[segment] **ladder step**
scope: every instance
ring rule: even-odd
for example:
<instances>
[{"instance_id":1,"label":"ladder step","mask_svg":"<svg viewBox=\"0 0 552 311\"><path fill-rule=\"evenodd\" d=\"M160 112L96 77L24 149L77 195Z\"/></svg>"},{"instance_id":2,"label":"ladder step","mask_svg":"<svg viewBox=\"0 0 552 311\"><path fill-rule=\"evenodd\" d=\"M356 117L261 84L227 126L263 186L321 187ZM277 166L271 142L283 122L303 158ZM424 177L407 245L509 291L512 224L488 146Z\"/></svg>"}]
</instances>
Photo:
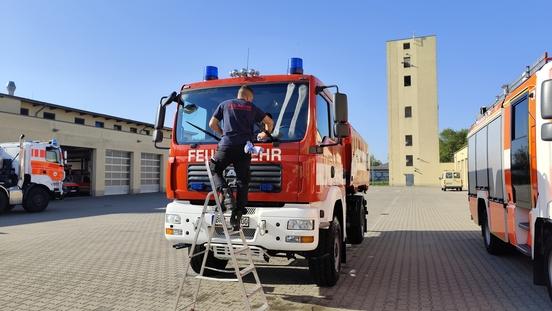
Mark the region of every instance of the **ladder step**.
<instances>
[{"instance_id":1,"label":"ladder step","mask_svg":"<svg viewBox=\"0 0 552 311\"><path fill-rule=\"evenodd\" d=\"M240 269L240 274L242 277L252 272L255 268L256 267L252 264L251 264L245 268L241 270Z\"/></svg>"},{"instance_id":2,"label":"ladder step","mask_svg":"<svg viewBox=\"0 0 552 311\"><path fill-rule=\"evenodd\" d=\"M268 310L269 306L268 303L265 303L258 308L254 309L256 311L263 311Z\"/></svg>"},{"instance_id":3,"label":"ladder step","mask_svg":"<svg viewBox=\"0 0 552 311\"><path fill-rule=\"evenodd\" d=\"M527 222L521 222L523 223L519 223L518 226L520 228L526 231L529 231L529 223Z\"/></svg>"},{"instance_id":4,"label":"ladder step","mask_svg":"<svg viewBox=\"0 0 552 311\"><path fill-rule=\"evenodd\" d=\"M517 247L523 254L527 255L531 255L531 247L527 244L521 244L517 245Z\"/></svg>"},{"instance_id":5,"label":"ladder step","mask_svg":"<svg viewBox=\"0 0 552 311\"><path fill-rule=\"evenodd\" d=\"M189 260L190 259L197 256L198 256L203 254L207 251L205 250L198 252L194 254L188 256Z\"/></svg>"},{"instance_id":6,"label":"ladder step","mask_svg":"<svg viewBox=\"0 0 552 311\"><path fill-rule=\"evenodd\" d=\"M244 247L240 248L239 248L235 250L234 249L234 254L236 255L249 250L251 249L247 246Z\"/></svg>"},{"instance_id":7,"label":"ladder step","mask_svg":"<svg viewBox=\"0 0 552 311\"><path fill-rule=\"evenodd\" d=\"M204 269L208 269L209 270L218 272L223 273L232 273L232 274L236 272L234 270L220 269L209 267L205 266Z\"/></svg>"},{"instance_id":8,"label":"ladder step","mask_svg":"<svg viewBox=\"0 0 552 311\"><path fill-rule=\"evenodd\" d=\"M257 284L253 290L246 292L247 297L249 298L255 294L256 293L262 290L262 286L259 284Z\"/></svg>"},{"instance_id":9,"label":"ladder step","mask_svg":"<svg viewBox=\"0 0 552 311\"><path fill-rule=\"evenodd\" d=\"M208 280L212 281L227 282L237 282L238 280L237 278L227 279L223 278L209 277L198 275L194 277L197 279Z\"/></svg>"}]
</instances>

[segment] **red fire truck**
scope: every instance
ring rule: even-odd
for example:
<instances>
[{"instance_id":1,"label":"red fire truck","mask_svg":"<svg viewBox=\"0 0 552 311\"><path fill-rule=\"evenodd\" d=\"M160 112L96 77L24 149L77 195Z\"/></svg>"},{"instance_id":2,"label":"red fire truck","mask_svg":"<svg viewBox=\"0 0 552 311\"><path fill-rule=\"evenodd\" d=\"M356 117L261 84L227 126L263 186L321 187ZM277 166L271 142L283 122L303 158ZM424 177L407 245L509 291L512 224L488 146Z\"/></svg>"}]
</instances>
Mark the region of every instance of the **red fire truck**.
<instances>
[{"instance_id":1,"label":"red fire truck","mask_svg":"<svg viewBox=\"0 0 552 311\"><path fill-rule=\"evenodd\" d=\"M513 247L534 260L534 284L547 285L549 293L552 299L552 142L552 59L546 54L532 66L528 66L518 80L504 87L504 92L491 107L481 107L479 118L471 128L468 135L468 171L469 204L472 218L481 228L484 244L490 254L499 254L507 248Z\"/></svg>"},{"instance_id":2,"label":"red fire truck","mask_svg":"<svg viewBox=\"0 0 552 311\"><path fill-rule=\"evenodd\" d=\"M320 286L332 286L338 280L342 262L346 259L345 243L361 243L366 229L367 210L365 196L369 181L369 165L368 146L348 122L347 97L334 86L325 85L314 76L303 74L302 59L292 57L287 75L261 75L255 70L232 71L230 78L218 79L218 68L207 66L204 81L184 85L179 92L161 100L153 139L156 144L162 141L162 131L167 105L175 101L178 106L174 122L166 180L168 198L174 200L166 206L165 236L174 245L186 246L194 241L194 224L198 221L207 192L211 190L204 161L213 155L217 146L217 137L208 129L208 122L219 102L236 97L239 86L247 84L254 90L255 104L272 116L275 126L270 142L253 142L264 148L263 152L252 157L251 174L247 212L242 219L242 228L256 260L266 260L274 256L293 258L297 255L307 258L313 278ZM229 258L227 247L220 238L220 243L212 244L207 265L216 268L224 268ZM196 262L192 261L192 267L197 273L201 265L201 255ZM226 171L227 180L236 175L230 166ZM218 228L215 233L222 238L224 229ZM200 241L206 241L206 232L201 232ZM330 88L335 88L338 92L330 93ZM195 247L198 252L205 248Z\"/></svg>"}]
</instances>

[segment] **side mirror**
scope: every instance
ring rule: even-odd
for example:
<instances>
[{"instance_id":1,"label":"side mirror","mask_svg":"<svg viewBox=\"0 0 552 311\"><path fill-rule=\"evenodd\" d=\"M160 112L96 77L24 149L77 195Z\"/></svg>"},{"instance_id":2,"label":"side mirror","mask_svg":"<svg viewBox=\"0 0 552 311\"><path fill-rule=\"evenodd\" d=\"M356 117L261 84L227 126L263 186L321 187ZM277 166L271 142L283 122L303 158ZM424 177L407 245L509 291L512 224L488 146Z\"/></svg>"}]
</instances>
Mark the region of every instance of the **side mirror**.
<instances>
[{"instance_id":1,"label":"side mirror","mask_svg":"<svg viewBox=\"0 0 552 311\"><path fill-rule=\"evenodd\" d=\"M543 82L542 81L541 96L541 115L543 119L552 119L552 79L550 79Z\"/></svg>"},{"instance_id":2,"label":"side mirror","mask_svg":"<svg viewBox=\"0 0 552 311\"><path fill-rule=\"evenodd\" d=\"M541 125L541 137L543 141L552 141L552 123L546 123Z\"/></svg>"},{"instance_id":3,"label":"side mirror","mask_svg":"<svg viewBox=\"0 0 552 311\"><path fill-rule=\"evenodd\" d=\"M334 98L333 100L335 109L334 113L335 117L335 121L338 123L347 123L348 121L348 108L347 95L342 93L337 92L334 94Z\"/></svg>"},{"instance_id":4,"label":"side mirror","mask_svg":"<svg viewBox=\"0 0 552 311\"><path fill-rule=\"evenodd\" d=\"M166 107L162 104L160 104L158 108L156 120L153 135L152 141L156 143L159 143L163 141L163 131L166 111Z\"/></svg>"},{"instance_id":5,"label":"side mirror","mask_svg":"<svg viewBox=\"0 0 552 311\"><path fill-rule=\"evenodd\" d=\"M345 138L350 136L350 127L348 123L336 123L334 126L334 131L337 138Z\"/></svg>"}]
</instances>

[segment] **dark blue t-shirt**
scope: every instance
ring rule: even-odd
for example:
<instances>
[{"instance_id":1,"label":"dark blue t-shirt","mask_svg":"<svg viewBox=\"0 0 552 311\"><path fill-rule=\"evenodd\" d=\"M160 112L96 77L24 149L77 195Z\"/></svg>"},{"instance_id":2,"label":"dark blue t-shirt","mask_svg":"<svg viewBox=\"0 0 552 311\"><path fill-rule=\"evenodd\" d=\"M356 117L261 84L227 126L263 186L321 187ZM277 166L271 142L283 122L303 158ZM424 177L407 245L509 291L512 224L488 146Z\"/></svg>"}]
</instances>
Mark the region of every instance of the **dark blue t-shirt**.
<instances>
[{"instance_id":1,"label":"dark blue t-shirt","mask_svg":"<svg viewBox=\"0 0 552 311\"><path fill-rule=\"evenodd\" d=\"M223 137L219 143L219 147L242 146L246 144L248 140L253 141L253 127L254 123L260 122L266 115L263 111L251 103L241 99L234 99L230 100L227 100L219 104L212 116L222 122Z\"/></svg>"}]
</instances>

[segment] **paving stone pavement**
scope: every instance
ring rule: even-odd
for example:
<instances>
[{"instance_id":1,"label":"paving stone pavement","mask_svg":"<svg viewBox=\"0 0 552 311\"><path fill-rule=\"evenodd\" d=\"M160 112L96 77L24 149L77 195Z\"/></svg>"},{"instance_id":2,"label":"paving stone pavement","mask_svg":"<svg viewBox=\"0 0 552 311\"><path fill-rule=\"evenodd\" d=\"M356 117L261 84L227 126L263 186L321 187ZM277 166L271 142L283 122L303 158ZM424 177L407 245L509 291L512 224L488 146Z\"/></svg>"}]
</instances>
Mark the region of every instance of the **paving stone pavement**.
<instances>
[{"instance_id":1,"label":"paving stone pavement","mask_svg":"<svg viewBox=\"0 0 552 311\"><path fill-rule=\"evenodd\" d=\"M532 285L532 272L530 259L514 252L500 257L488 255L484 250L479 230L470 220L465 192L443 192L435 188L412 188L372 187L369 191L369 230L362 245L348 247L348 260L337 286L330 288L319 288L312 283L303 260L277 260L257 266L272 310L551 310L552 306L544 287ZM26 214L18 207L12 213L0 215L0 310L80 310L103 311L128 310L170 310L185 263L185 251L172 249L163 236L164 206L168 201L160 194L88 198L74 198L53 202L44 213ZM244 310L236 284L207 282L200 294L199 310ZM186 288L184 302L190 298L192 282Z\"/></svg>"}]
</instances>

